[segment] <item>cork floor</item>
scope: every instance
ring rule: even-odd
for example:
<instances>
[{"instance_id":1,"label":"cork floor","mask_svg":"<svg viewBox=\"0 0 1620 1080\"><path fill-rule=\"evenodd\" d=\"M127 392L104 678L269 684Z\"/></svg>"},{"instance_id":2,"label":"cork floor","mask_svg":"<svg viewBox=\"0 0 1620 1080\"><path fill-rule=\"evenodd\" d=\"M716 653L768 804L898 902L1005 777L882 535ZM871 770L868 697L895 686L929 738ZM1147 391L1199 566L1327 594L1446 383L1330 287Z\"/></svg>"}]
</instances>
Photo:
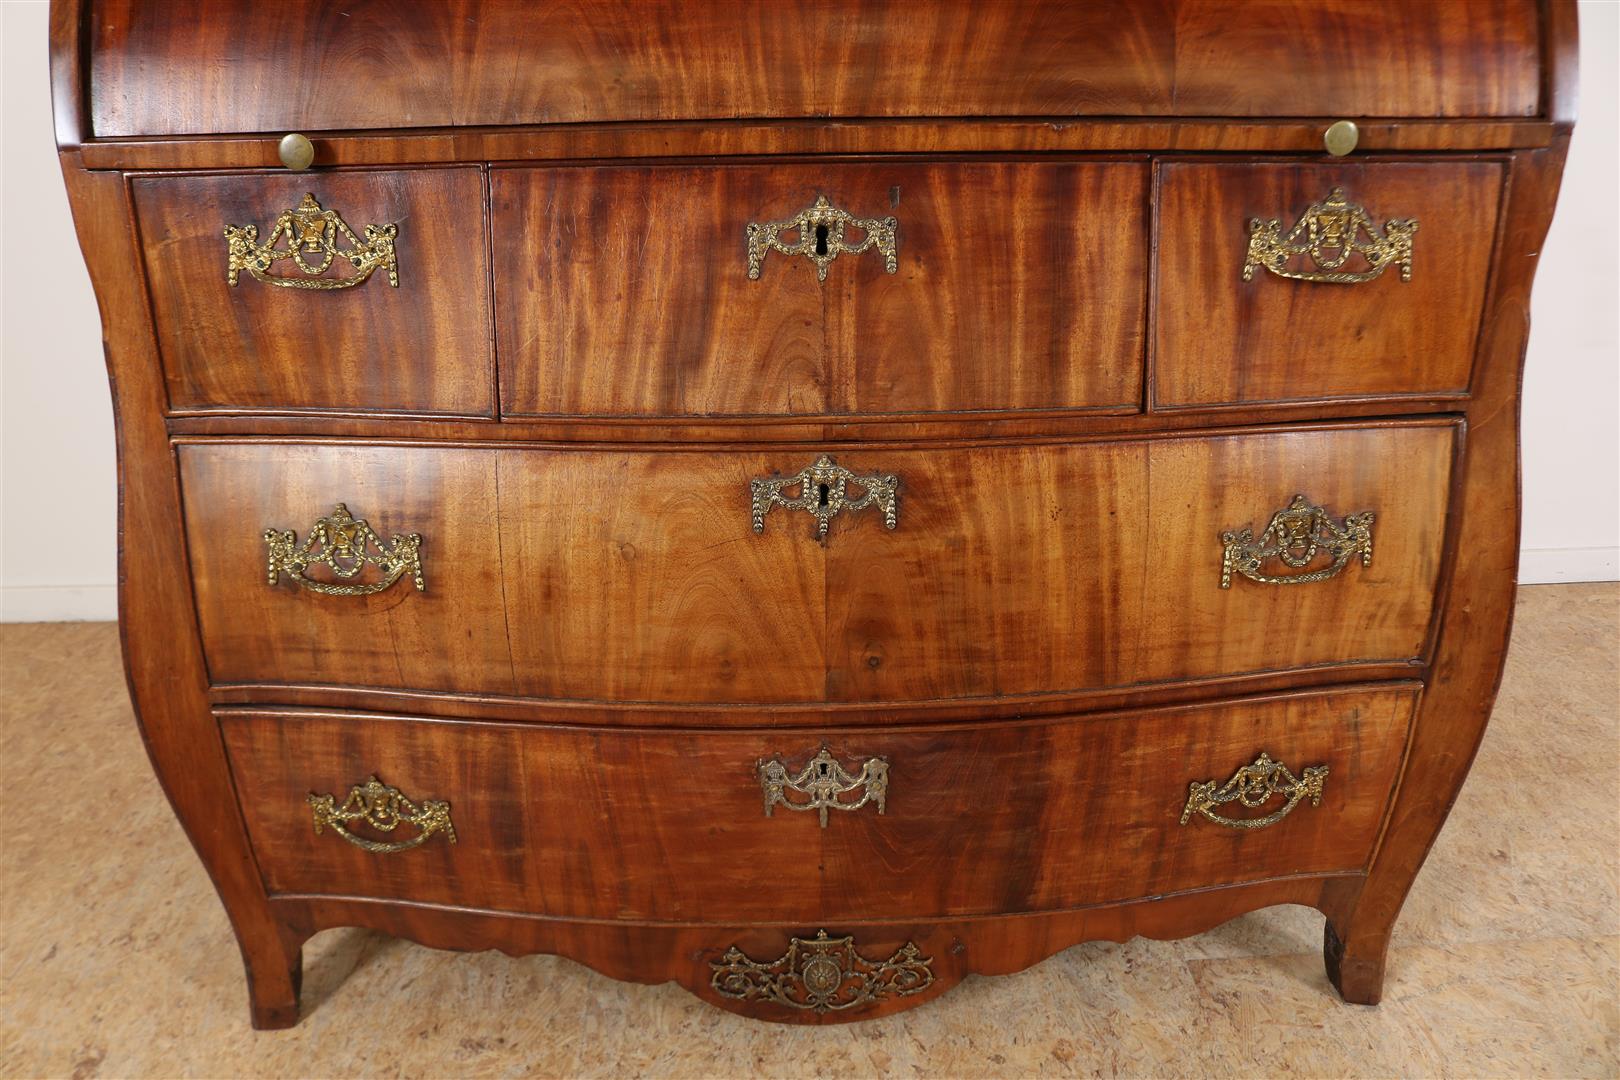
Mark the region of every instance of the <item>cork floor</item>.
<instances>
[{"instance_id":1,"label":"cork floor","mask_svg":"<svg viewBox=\"0 0 1620 1080\"><path fill-rule=\"evenodd\" d=\"M564 959L440 953L362 930L328 930L305 947L305 1020L290 1032L251 1032L237 951L221 908L152 777L131 718L111 624L0 626L4 761L0 761L0 1076L632 1076L938 1076L1121 1075L1620 1076L1620 585L1569 585L1523 588L1505 683L1478 762L1396 928L1383 1006L1345 1006L1327 985L1320 960L1321 916L1293 906L1254 913L1190 941L1080 945L1014 977L970 979L932 1004L886 1019L818 1030L753 1023L703 1005L678 988L623 985Z\"/></svg>"}]
</instances>

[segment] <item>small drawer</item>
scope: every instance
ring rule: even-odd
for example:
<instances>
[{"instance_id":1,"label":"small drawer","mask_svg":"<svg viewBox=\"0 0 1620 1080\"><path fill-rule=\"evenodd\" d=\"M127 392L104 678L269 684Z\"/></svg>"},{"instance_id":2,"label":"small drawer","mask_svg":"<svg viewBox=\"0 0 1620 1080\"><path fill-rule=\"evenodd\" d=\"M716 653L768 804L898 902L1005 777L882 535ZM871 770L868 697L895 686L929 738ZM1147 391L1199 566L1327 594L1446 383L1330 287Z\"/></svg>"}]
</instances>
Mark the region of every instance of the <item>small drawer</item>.
<instances>
[{"instance_id":1,"label":"small drawer","mask_svg":"<svg viewBox=\"0 0 1620 1080\"><path fill-rule=\"evenodd\" d=\"M1153 402L1159 408L1219 406L1256 402L1415 396L1459 396L1467 393L1495 236L1504 168L1496 161L1458 163L1168 164L1161 166L1156 230L1158 250Z\"/></svg>"},{"instance_id":2,"label":"small drawer","mask_svg":"<svg viewBox=\"0 0 1620 1080\"><path fill-rule=\"evenodd\" d=\"M1441 562L1457 424L1446 419L1064 443L819 450L798 446L716 450L353 445L211 441L180 446L188 550L208 667L215 683L362 686L603 703L738 704L908 703L1091 690L1365 661L1410 662L1425 648Z\"/></svg>"},{"instance_id":3,"label":"small drawer","mask_svg":"<svg viewBox=\"0 0 1620 1080\"><path fill-rule=\"evenodd\" d=\"M1131 714L916 729L716 732L612 731L320 713L224 712L221 724L257 861L271 893L363 896L577 918L834 923L863 917L926 918L1059 909L1290 875L1360 873L1372 855L1398 773L1416 693L1405 684Z\"/></svg>"},{"instance_id":4,"label":"small drawer","mask_svg":"<svg viewBox=\"0 0 1620 1080\"><path fill-rule=\"evenodd\" d=\"M1147 167L1142 163L952 164L497 168L491 173L497 319L503 411L508 415L658 416L843 415L1027 409L1136 411L1145 323Z\"/></svg>"},{"instance_id":5,"label":"small drawer","mask_svg":"<svg viewBox=\"0 0 1620 1080\"><path fill-rule=\"evenodd\" d=\"M476 168L436 169L138 177L131 182L150 288L155 330L173 411L324 411L492 416L495 403L482 177Z\"/></svg>"}]
</instances>

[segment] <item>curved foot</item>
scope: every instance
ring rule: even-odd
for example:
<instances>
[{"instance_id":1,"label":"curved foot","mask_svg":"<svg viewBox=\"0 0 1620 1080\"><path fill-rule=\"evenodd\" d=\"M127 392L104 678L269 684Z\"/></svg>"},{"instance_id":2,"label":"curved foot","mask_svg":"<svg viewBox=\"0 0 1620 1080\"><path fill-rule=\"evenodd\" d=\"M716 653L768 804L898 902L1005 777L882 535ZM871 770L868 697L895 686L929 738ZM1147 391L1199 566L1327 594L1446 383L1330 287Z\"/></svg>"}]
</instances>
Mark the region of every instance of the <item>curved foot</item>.
<instances>
[{"instance_id":1,"label":"curved foot","mask_svg":"<svg viewBox=\"0 0 1620 1080\"><path fill-rule=\"evenodd\" d=\"M1346 1002L1365 1005L1378 1005L1382 996L1388 935L1380 935L1377 940L1358 948L1346 944L1339 936L1330 918L1326 923L1324 930L1324 959L1328 977Z\"/></svg>"},{"instance_id":2,"label":"curved foot","mask_svg":"<svg viewBox=\"0 0 1620 1080\"><path fill-rule=\"evenodd\" d=\"M289 1028L297 1024L300 1018L300 997L302 970L302 939L282 930L280 948L273 947L251 950L244 945L242 953L249 994L251 1027L258 1030L276 1030Z\"/></svg>"}]
</instances>

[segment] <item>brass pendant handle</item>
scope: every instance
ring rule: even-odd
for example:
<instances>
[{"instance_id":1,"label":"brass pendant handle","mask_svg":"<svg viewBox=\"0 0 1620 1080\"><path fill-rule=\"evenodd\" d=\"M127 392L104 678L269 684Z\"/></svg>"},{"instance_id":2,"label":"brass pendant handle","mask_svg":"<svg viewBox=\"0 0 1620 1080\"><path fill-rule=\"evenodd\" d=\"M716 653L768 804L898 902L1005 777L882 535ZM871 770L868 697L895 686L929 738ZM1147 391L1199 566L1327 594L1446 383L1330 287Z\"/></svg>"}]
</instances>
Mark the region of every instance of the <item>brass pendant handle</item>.
<instances>
[{"instance_id":1,"label":"brass pendant handle","mask_svg":"<svg viewBox=\"0 0 1620 1080\"><path fill-rule=\"evenodd\" d=\"M421 845L437 833L443 832L451 844L458 842L447 801L424 800L419 807L397 789L382 783L374 774L363 784L353 786L340 806L332 794L310 794L307 800L312 809L314 834L319 835L328 828L349 843L375 854L395 853ZM407 840L391 842L372 839L350 832L345 825L360 820L380 832L391 833L402 824L414 826L418 830L415 836Z\"/></svg>"},{"instance_id":2,"label":"brass pendant handle","mask_svg":"<svg viewBox=\"0 0 1620 1080\"><path fill-rule=\"evenodd\" d=\"M1251 281L1256 267L1263 267L1274 275L1293 280L1345 284L1376 280L1390 265L1399 265L1402 282L1412 280L1412 242L1419 223L1414 219L1390 219L1381 234L1364 207L1348 203L1342 188L1333 188L1325 199L1308 207L1285 236L1279 220L1250 219L1248 250L1242 272L1243 281ZM1307 255L1316 269L1292 269L1289 262ZM1361 255L1367 269L1351 270L1343 269L1354 255Z\"/></svg>"},{"instance_id":3,"label":"brass pendant handle","mask_svg":"<svg viewBox=\"0 0 1620 1080\"><path fill-rule=\"evenodd\" d=\"M889 766L886 758L874 757L867 760L853 773L843 767L824 743L817 754L795 773L778 758L757 762L757 773L763 794L765 816L772 817L774 806L781 805L793 811L818 811L822 829L828 827L828 810L853 811L874 802L880 815L885 813ZM844 798L857 793L859 797L852 799Z\"/></svg>"},{"instance_id":4,"label":"brass pendant handle","mask_svg":"<svg viewBox=\"0 0 1620 1080\"><path fill-rule=\"evenodd\" d=\"M852 935L832 939L823 928L811 939L792 937L785 954L773 960L755 961L734 945L716 962L711 961L711 988L720 995L733 1000L759 1001L820 1014L862 1007L892 996L908 996L922 992L934 982L931 957L925 957L914 943L909 941L886 960L872 961L858 953Z\"/></svg>"},{"instance_id":5,"label":"brass pendant handle","mask_svg":"<svg viewBox=\"0 0 1620 1080\"><path fill-rule=\"evenodd\" d=\"M331 515L316 520L302 544L298 544L295 532L267 528L262 535L268 549L267 581L273 587L285 573L300 587L325 595L356 596L380 593L409 572L417 591L426 591L420 554L422 539L419 534L397 535L386 542L363 520L355 519L344 504L337 504ZM376 566L383 574L382 580L367 584L348 584L368 566ZM310 578L306 573L309 566L327 566L340 581L328 582Z\"/></svg>"},{"instance_id":6,"label":"brass pendant handle","mask_svg":"<svg viewBox=\"0 0 1620 1080\"><path fill-rule=\"evenodd\" d=\"M1195 812L1217 824L1236 829L1259 829L1275 824L1283 819L1307 796L1313 805L1319 807L1329 769L1326 765L1307 767L1302 778L1297 778L1283 765L1262 752L1252 764L1243 766L1219 789L1214 781L1193 781L1189 786L1189 796L1179 821L1184 826ZM1276 796L1284 797L1286 803L1271 814L1256 818L1228 818L1215 813L1215 807L1235 801L1248 808L1258 809Z\"/></svg>"},{"instance_id":7,"label":"brass pendant handle","mask_svg":"<svg viewBox=\"0 0 1620 1080\"><path fill-rule=\"evenodd\" d=\"M1275 513L1257 540L1250 528L1222 533L1223 555L1220 586L1228 590L1234 572L1262 584L1286 585L1316 582L1336 576L1357 554L1365 568L1372 560L1372 528L1375 515L1370 511L1347 515L1342 524L1335 523L1323 507L1310 504L1304 495L1296 495L1288 507ZM1298 574L1268 574L1261 571L1266 560L1275 558L1289 569L1302 570L1309 566L1323 552L1332 559L1330 564Z\"/></svg>"},{"instance_id":8,"label":"brass pendant handle","mask_svg":"<svg viewBox=\"0 0 1620 1080\"><path fill-rule=\"evenodd\" d=\"M831 518L844 511L857 511L874 505L884 513L885 528L892 530L897 527L897 500L898 478L891 474L860 475L838 465L828 455L822 455L817 461L791 476L776 476L750 479L752 527L756 534L763 534L765 515L775 507L803 510L817 517L817 539L826 539ZM863 493L852 497L848 487L853 482ZM798 488L798 495L785 495L784 490Z\"/></svg>"},{"instance_id":9,"label":"brass pendant handle","mask_svg":"<svg viewBox=\"0 0 1620 1080\"><path fill-rule=\"evenodd\" d=\"M298 207L280 213L265 244L258 243L258 225L227 225L224 230L228 251L227 280L231 287L238 285L240 270L272 286L311 290L336 290L358 286L380 268L386 269L391 287L399 287L394 243L398 230L396 224L366 225L362 241L336 211L323 209L313 195L306 192ZM339 258L354 268L355 273L346 277L324 276ZM298 273L297 277L270 273L278 264L290 261Z\"/></svg>"},{"instance_id":10,"label":"brass pendant handle","mask_svg":"<svg viewBox=\"0 0 1620 1080\"><path fill-rule=\"evenodd\" d=\"M896 233L897 219L892 216L880 219L859 218L831 205L824 195L818 195L813 205L791 218L773 222L749 223L747 229L749 280L760 279L764 258L771 249L788 256L803 255L816 265L818 281L825 281L828 267L840 254L859 254L875 247L884 257L886 273L894 274L898 271ZM851 225L864 233L858 241L846 239L846 230ZM785 232L797 232L794 241L784 241L780 235Z\"/></svg>"}]
</instances>

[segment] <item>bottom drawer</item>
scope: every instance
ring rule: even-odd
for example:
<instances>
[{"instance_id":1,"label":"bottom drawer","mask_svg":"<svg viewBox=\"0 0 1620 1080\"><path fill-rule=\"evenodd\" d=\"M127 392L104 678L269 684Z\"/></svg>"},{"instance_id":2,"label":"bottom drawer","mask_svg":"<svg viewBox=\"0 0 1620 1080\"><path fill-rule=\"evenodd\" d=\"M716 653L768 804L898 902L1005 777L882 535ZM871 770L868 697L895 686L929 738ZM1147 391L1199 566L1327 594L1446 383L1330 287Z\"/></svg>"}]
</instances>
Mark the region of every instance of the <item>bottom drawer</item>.
<instances>
[{"instance_id":1,"label":"bottom drawer","mask_svg":"<svg viewBox=\"0 0 1620 1080\"><path fill-rule=\"evenodd\" d=\"M707 731L543 727L313 712L229 711L220 715L242 806L266 886L275 894L340 894L582 918L802 923L886 917L922 918L1058 909L1287 875L1356 872L1371 858L1400 767L1417 687L1401 684L1100 716L916 728Z\"/></svg>"}]
</instances>

